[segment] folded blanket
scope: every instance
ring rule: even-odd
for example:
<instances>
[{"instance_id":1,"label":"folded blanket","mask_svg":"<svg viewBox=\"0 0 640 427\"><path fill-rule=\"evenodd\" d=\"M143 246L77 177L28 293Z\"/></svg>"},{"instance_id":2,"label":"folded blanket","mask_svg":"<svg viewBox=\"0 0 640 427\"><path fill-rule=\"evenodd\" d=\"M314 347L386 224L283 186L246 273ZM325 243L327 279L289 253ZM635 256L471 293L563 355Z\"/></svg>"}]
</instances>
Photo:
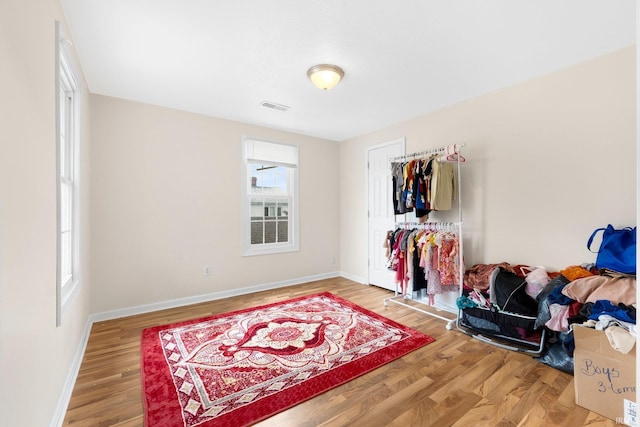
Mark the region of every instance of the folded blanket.
<instances>
[{"instance_id":1,"label":"folded blanket","mask_svg":"<svg viewBox=\"0 0 640 427\"><path fill-rule=\"evenodd\" d=\"M622 303L629 305L635 304L636 300L636 281L635 277L618 277L614 278L605 276L592 276L577 279L571 282L562 289L562 294L581 303L585 303L590 302L594 303L598 300L609 300L615 305Z\"/></svg>"}]
</instances>

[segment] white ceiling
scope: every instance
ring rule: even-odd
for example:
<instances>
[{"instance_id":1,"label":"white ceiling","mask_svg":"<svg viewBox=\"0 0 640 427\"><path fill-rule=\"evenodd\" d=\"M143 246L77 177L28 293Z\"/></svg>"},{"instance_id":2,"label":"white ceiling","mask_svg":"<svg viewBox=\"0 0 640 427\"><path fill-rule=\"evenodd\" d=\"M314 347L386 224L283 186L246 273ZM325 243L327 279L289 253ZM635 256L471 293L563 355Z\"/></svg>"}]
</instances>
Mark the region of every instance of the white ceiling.
<instances>
[{"instance_id":1,"label":"white ceiling","mask_svg":"<svg viewBox=\"0 0 640 427\"><path fill-rule=\"evenodd\" d=\"M339 141L357 136L434 110L593 58L635 43L635 0L234 0L60 0L91 93L139 101ZM335 63L345 70L344 80L331 91L320 91L306 77L307 68L320 63ZM282 112L259 106L265 100L289 106L290 110Z\"/></svg>"}]
</instances>

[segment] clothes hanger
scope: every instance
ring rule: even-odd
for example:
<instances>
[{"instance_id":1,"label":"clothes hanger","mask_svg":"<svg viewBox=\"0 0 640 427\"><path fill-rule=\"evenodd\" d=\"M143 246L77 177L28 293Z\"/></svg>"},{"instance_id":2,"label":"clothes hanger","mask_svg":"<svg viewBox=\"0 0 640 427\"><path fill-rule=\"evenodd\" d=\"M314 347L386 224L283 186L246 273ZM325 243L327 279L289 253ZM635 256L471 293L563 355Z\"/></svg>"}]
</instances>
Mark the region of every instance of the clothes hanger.
<instances>
[{"instance_id":1,"label":"clothes hanger","mask_svg":"<svg viewBox=\"0 0 640 427\"><path fill-rule=\"evenodd\" d=\"M459 145L456 144L448 146L445 149L445 154L446 156L444 160L446 161L453 162L465 162L466 160L458 151L458 146Z\"/></svg>"}]
</instances>

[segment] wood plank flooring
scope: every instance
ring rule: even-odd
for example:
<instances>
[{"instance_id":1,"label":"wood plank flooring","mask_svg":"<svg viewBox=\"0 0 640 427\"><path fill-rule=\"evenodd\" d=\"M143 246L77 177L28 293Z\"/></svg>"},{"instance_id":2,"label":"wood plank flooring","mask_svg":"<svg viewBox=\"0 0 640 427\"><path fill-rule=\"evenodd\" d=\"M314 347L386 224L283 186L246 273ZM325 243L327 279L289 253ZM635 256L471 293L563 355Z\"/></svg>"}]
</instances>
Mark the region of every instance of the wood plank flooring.
<instances>
[{"instance_id":1,"label":"wood plank flooring","mask_svg":"<svg viewBox=\"0 0 640 427\"><path fill-rule=\"evenodd\" d=\"M386 365L257 424L261 427L372 426L492 426L616 426L613 422L574 404L574 377L537 362L529 356L501 349L475 340L456 330L446 330L445 322L395 304L384 305L382 301L392 293L376 287L363 285L341 278L335 278L173 309L108 321L94 324L63 425L99 427L114 426L143 426L140 367L140 334L144 328L222 313L324 291L329 291L373 311L434 337L436 341Z\"/></svg>"}]
</instances>

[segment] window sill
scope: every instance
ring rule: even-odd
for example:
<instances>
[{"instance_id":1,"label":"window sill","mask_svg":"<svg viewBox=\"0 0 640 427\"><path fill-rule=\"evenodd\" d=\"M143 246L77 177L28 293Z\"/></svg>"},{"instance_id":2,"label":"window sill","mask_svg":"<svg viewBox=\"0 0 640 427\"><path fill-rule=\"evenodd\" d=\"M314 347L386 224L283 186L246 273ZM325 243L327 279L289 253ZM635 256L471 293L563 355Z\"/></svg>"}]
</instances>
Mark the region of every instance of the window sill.
<instances>
[{"instance_id":1,"label":"window sill","mask_svg":"<svg viewBox=\"0 0 640 427\"><path fill-rule=\"evenodd\" d=\"M76 280L64 286L62 290L62 298L61 311L63 315L66 311L73 301L75 297L79 292L80 288L80 281Z\"/></svg>"},{"instance_id":2,"label":"window sill","mask_svg":"<svg viewBox=\"0 0 640 427\"><path fill-rule=\"evenodd\" d=\"M299 245L287 245L285 246L259 247L251 247L244 250L242 256L254 256L275 254L293 252L299 251Z\"/></svg>"}]
</instances>

